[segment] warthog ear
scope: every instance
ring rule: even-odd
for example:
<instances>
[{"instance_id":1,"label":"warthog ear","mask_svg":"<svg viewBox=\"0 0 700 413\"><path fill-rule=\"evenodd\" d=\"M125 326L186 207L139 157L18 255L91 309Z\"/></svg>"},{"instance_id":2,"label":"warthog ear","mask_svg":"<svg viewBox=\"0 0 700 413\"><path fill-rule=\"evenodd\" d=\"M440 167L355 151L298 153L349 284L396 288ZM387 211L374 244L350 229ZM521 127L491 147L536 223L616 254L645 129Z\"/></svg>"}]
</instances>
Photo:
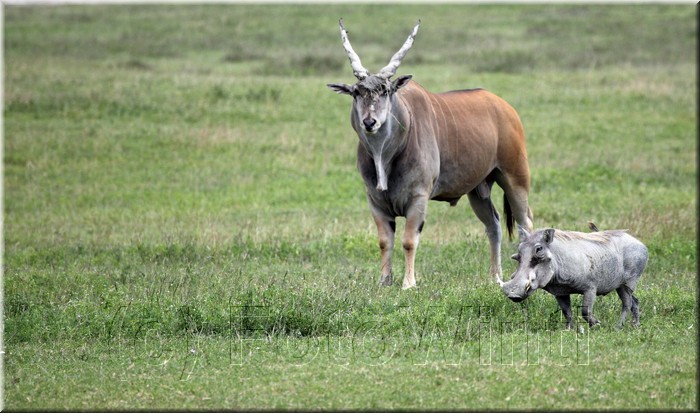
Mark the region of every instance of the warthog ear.
<instances>
[{"instance_id":1,"label":"warthog ear","mask_svg":"<svg viewBox=\"0 0 700 413\"><path fill-rule=\"evenodd\" d=\"M412 75L403 75L398 78L392 82L392 88L394 92L398 91L398 90L406 85L412 79Z\"/></svg>"},{"instance_id":2,"label":"warthog ear","mask_svg":"<svg viewBox=\"0 0 700 413\"><path fill-rule=\"evenodd\" d=\"M554 235L555 229L551 228L544 230L543 239L543 241L547 244L551 243L554 237Z\"/></svg>"},{"instance_id":3,"label":"warthog ear","mask_svg":"<svg viewBox=\"0 0 700 413\"><path fill-rule=\"evenodd\" d=\"M338 84L335 83L331 84L327 84L328 87L335 92L339 94L345 94L352 95L353 93L354 87L350 85L346 84Z\"/></svg>"}]
</instances>

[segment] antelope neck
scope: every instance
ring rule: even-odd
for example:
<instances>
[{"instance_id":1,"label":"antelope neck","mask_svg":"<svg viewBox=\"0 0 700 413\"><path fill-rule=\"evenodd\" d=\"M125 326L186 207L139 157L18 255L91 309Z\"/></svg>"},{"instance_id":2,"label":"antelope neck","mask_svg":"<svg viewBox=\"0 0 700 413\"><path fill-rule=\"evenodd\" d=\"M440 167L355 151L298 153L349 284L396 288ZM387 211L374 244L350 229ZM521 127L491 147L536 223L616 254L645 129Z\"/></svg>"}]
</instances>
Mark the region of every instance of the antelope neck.
<instances>
[{"instance_id":1,"label":"antelope neck","mask_svg":"<svg viewBox=\"0 0 700 413\"><path fill-rule=\"evenodd\" d=\"M376 189L380 191L384 191L388 189L388 176L391 171L391 162L396 155L403 151L407 144L406 138L411 120L410 115L399 101L395 94L391 99L391 107L386 120L377 132L373 134L368 134L364 131L360 134L362 143L368 151L373 159L375 164L377 179L377 184Z\"/></svg>"}]
</instances>

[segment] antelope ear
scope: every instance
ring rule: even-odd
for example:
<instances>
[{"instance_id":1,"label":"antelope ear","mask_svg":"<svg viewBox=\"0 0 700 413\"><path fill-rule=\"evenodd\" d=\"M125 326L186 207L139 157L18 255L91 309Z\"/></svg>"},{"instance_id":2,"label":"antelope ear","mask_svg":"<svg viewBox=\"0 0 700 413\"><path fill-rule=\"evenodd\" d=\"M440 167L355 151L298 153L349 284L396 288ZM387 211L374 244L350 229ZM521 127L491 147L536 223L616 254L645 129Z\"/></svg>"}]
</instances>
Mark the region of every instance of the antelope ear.
<instances>
[{"instance_id":1,"label":"antelope ear","mask_svg":"<svg viewBox=\"0 0 700 413\"><path fill-rule=\"evenodd\" d=\"M398 90L406 85L412 79L412 75L403 75L398 78L392 82L392 88L394 92L398 91Z\"/></svg>"},{"instance_id":2,"label":"antelope ear","mask_svg":"<svg viewBox=\"0 0 700 413\"><path fill-rule=\"evenodd\" d=\"M555 229L551 228L544 230L543 239L543 241L547 244L551 243L554 237L554 235Z\"/></svg>"},{"instance_id":3,"label":"antelope ear","mask_svg":"<svg viewBox=\"0 0 700 413\"><path fill-rule=\"evenodd\" d=\"M331 84L327 84L328 87L335 92L339 94L345 94L352 95L353 93L353 86L346 84L333 83Z\"/></svg>"}]
</instances>

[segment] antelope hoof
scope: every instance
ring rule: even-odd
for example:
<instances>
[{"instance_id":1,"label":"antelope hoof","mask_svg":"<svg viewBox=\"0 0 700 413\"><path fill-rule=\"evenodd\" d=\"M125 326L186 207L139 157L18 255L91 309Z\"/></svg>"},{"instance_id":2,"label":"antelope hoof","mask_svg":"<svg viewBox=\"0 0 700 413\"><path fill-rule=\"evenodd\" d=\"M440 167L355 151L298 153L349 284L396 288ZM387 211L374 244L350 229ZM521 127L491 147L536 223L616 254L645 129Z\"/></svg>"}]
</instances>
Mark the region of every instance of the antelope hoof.
<instances>
[{"instance_id":1,"label":"antelope hoof","mask_svg":"<svg viewBox=\"0 0 700 413\"><path fill-rule=\"evenodd\" d=\"M393 278L391 274L387 274L389 275L382 275L380 279L380 286L391 286L393 283Z\"/></svg>"},{"instance_id":2,"label":"antelope hoof","mask_svg":"<svg viewBox=\"0 0 700 413\"><path fill-rule=\"evenodd\" d=\"M412 283L404 283L402 287L402 290L406 290L417 287L416 286L416 284L414 280Z\"/></svg>"}]
</instances>

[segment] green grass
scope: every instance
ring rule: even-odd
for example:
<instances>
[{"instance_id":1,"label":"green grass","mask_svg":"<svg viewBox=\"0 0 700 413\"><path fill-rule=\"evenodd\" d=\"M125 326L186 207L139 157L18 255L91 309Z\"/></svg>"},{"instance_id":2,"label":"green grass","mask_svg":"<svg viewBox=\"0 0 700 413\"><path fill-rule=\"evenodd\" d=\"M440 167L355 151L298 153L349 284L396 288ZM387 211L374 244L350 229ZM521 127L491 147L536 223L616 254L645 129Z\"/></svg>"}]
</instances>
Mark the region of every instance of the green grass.
<instances>
[{"instance_id":1,"label":"green grass","mask_svg":"<svg viewBox=\"0 0 700 413\"><path fill-rule=\"evenodd\" d=\"M4 404L8 409L155 408L652 409L697 409L696 8L678 5L443 5L327 5L73 6L4 8ZM620 300L613 294L597 299L595 311L603 326L589 331L579 314L575 331L565 331L555 299L542 291L521 305L506 300L488 277L488 241L465 200L455 208L431 202L417 257L418 289L401 292L402 252L394 251L396 286L378 289L379 257L376 236L355 164L356 139L348 122L350 100L329 91L324 84L354 80L338 35L337 18L343 17L365 66L375 71L384 65L419 17L423 23L415 44L400 69L432 91L485 86L516 107L525 125L532 178L531 202L537 227L584 230L591 219L602 229L626 228L648 246L651 258L638 288L642 326L616 329ZM503 243L504 261L515 249L514 242ZM493 193L499 209L502 191Z\"/></svg>"}]
</instances>

